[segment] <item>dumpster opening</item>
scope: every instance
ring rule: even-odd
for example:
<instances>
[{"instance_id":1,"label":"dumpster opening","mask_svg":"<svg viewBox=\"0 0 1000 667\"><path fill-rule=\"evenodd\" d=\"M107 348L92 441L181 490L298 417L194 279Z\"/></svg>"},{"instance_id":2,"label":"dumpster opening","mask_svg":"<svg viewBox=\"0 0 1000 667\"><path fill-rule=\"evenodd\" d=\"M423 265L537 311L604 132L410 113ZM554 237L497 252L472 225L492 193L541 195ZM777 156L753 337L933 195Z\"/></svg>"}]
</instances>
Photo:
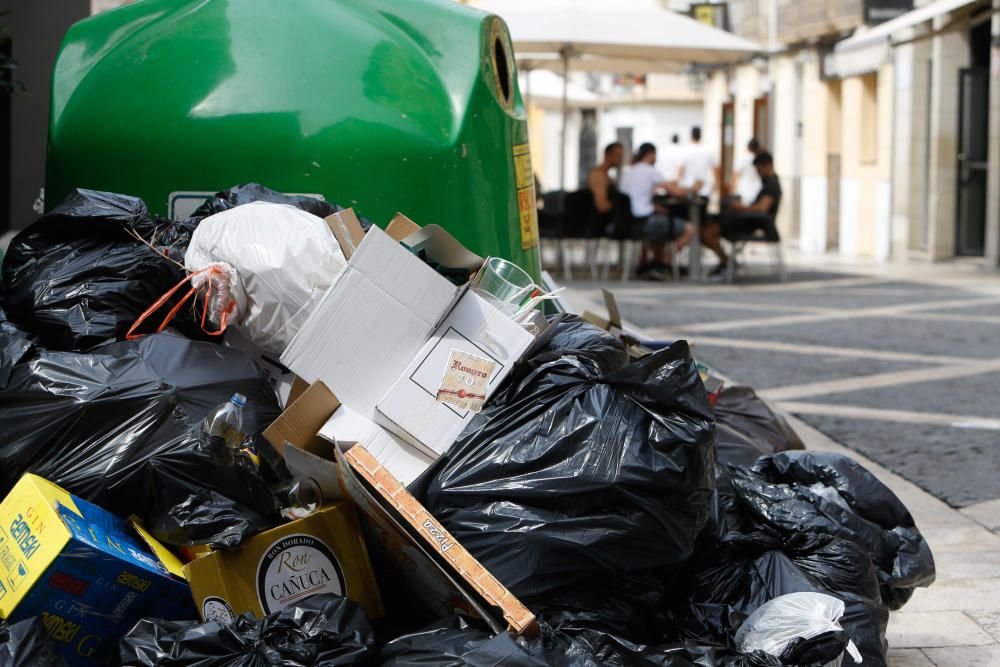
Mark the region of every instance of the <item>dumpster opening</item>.
<instances>
[{"instance_id":1,"label":"dumpster opening","mask_svg":"<svg viewBox=\"0 0 1000 667\"><path fill-rule=\"evenodd\" d=\"M493 53L495 70L497 74L499 89L504 103L508 105L511 101L511 76L508 64L508 55L504 44L499 35L494 38L494 46Z\"/></svg>"}]
</instances>

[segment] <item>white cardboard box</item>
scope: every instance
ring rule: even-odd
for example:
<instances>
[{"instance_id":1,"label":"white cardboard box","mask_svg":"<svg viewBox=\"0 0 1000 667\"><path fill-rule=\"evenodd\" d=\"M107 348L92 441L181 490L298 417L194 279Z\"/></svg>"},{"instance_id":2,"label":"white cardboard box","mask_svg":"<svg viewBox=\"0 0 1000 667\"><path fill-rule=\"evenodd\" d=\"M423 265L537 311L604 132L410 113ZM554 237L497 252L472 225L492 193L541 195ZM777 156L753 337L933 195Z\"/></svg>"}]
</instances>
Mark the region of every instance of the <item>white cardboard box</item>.
<instances>
[{"instance_id":1,"label":"white cardboard box","mask_svg":"<svg viewBox=\"0 0 1000 667\"><path fill-rule=\"evenodd\" d=\"M364 416L345 406L340 406L319 431L318 435L329 441L338 443L342 450L346 450L351 444L361 444L397 479L406 487L433 463L433 459Z\"/></svg>"},{"instance_id":2,"label":"white cardboard box","mask_svg":"<svg viewBox=\"0 0 1000 667\"><path fill-rule=\"evenodd\" d=\"M373 226L366 234L347 264L281 357L281 362L306 382L323 381L345 405L366 416L373 417L376 404L419 351L464 289L452 284L380 228Z\"/></svg>"},{"instance_id":3,"label":"white cardboard box","mask_svg":"<svg viewBox=\"0 0 1000 667\"><path fill-rule=\"evenodd\" d=\"M363 234L353 215L339 222L357 229L334 230L349 261L281 357L281 362L306 383L323 382L337 397L342 406L322 429L323 437L362 444L396 477L408 485L435 459L375 423L377 404L408 366L466 288L455 286L398 242L403 237L408 245L425 251L432 259L448 266L463 266L474 272L484 261L434 224L421 228L399 215L384 231L375 226Z\"/></svg>"},{"instance_id":4,"label":"white cardboard box","mask_svg":"<svg viewBox=\"0 0 1000 667\"><path fill-rule=\"evenodd\" d=\"M436 399L453 350L459 350L473 356L491 361L492 368L486 391L487 399L509 372L512 366L532 343L535 338L510 318L473 291L467 290L376 406L375 420L434 459L451 446L476 413Z\"/></svg>"}]
</instances>

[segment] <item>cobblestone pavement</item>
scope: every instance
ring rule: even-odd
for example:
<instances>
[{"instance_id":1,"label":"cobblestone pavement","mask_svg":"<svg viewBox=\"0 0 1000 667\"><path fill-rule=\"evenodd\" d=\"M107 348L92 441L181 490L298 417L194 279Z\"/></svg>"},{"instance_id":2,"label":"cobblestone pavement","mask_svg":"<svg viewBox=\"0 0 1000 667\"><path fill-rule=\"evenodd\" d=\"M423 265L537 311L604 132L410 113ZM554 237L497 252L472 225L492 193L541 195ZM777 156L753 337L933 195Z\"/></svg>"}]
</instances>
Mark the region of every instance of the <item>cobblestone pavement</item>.
<instances>
[{"instance_id":1,"label":"cobblestone pavement","mask_svg":"<svg viewBox=\"0 0 1000 667\"><path fill-rule=\"evenodd\" d=\"M780 409L788 413L810 448L845 451L869 467L904 500L930 543L937 561L938 581L928 589L920 590L903 610L893 613L889 628L890 664L894 667L1000 667L1000 407L1000 277L962 264L945 267L824 264L822 272L793 270L787 284L758 279L738 286L608 282L627 324L654 338L685 338L691 341L698 357L738 381L753 386ZM574 283L568 300L576 308L604 312L597 283Z\"/></svg>"}]
</instances>

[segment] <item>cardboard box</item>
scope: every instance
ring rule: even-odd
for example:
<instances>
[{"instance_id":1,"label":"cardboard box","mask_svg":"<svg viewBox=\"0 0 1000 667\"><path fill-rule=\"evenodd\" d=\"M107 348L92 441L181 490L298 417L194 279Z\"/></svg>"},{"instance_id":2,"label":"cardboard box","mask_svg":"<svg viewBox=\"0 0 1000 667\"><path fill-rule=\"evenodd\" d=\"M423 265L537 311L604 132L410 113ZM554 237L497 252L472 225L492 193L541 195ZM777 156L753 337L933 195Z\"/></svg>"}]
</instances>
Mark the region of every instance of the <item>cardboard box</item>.
<instances>
[{"instance_id":1,"label":"cardboard box","mask_svg":"<svg viewBox=\"0 0 1000 667\"><path fill-rule=\"evenodd\" d=\"M465 287L457 287L400 244L395 236L416 230L420 233L413 246L424 251L435 261L447 266L461 266L460 261L471 262L470 272L481 266L482 258L468 252L442 229L433 224L421 230L403 216L397 216L385 231L372 226L350 257L347 265L331 286L281 357L281 362L306 382L323 381L345 405L367 417L374 416L376 404L417 354L462 293Z\"/></svg>"},{"instance_id":2,"label":"cardboard box","mask_svg":"<svg viewBox=\"0 0 1000 667\"><path fill-rule=\"evenodd\" d=\"M428 621L459 613L480 617L497 632L507 629L523 634L533 632L537 627L536 618L447 532L363 445L337 439L340 447L322 436L329 421L344 408L333 394L321 383L314 383L265 431L265 436L282 454L292 474L307 474L318 482L326 498L336 496L351 500L357 509L363 533L390 613L394 602L404 605L407 617L424 616Z\"/></svg>"},{"instance_id":3,"label":"cardboard box","mask_svg":"<svg viewBox=\"0 0 1000 667\"><path fill-rule=\"evenodd\" d=\"M349 262L280 359L282 363L307 382L324 381L348 410L338 416L347 432L365 431L353 439L365 445L392 473L407 483L453 443L477 410L439 398L453 349L487 362L489 374L482 401L503 380L513 364L535 339L527 331L465 286L455 286L416 255L420 254L441 265L465 268L471 273L482 266L483 258L469 251L436 224L422 228L398 214L384 232L375 226L362 236L351 218L342 215L330 222ZM376 422L393 433L393 439L358 420Z\"/></svg>"},{"instance_id":4,"label":"cardboard box","mask_svg":"<svg viewBox=\"0 0 1000 667\"><path fill-rule=\"evenodd\" d=\"M180 561L147 534L137 534L125 521L37 476L26 473L0 505L0 617L16 622L37 615L56 646L72 665L102 665L117 652L117 640L141 618L149 616L179 620L197 617L188 586L183 580Z\"/></svg>"},{"instance_id":5,"label":"cardboard box","mask_svg":"<svg viewBox=\"0 0 1000 667\"><path fill-rule=\"evenodd\" d=\"M183 569L203 620L231 621L236 615L248 612L259 618L280 610L312 595L326 593L342 595L360 604L371 619L383 616L382 604L353 506L347 502L339 501L328 504L313 514L254 536L241 549L233 551L215 551L186 564Z\"/></svg>"},{"instance_id":6,"label":"cardboard box","mask_svg":"<svg viewBox=\"0 0 1000 667\"><path fill-rule=\"evenodd\" d=\"M438 393L447 374L454 373L459 386L471 385L483 373L480 404L488 398L528 347L535 341L534 337L505 314L474 292L468 290L461 298L377 405L375 420L434 459L448 449L479 410L467 409L459 400L454 403L440 400ZM480 362L475 368L468 368L455 360L453 354L457 350ZM372 451L374 455L381 461L379 453Z\"/></svg>"},{"instance_id":7,"label":"cardboard box","mask_svg":"<svg viewBox=\"0 0 1000 667\"><path fill-rule=\"evenodd\" d=\"M418 354L468 287L452 284L414 253L419 253L445 266L466 268L470 275L482 265L483 258L469 251L440 227L432 225L422 228L398 213L384 232L376 226L363 235L356 218L343 212L334 220L327 219L349 262L281 357L281 362L306 382L323 381L348 409L338 415L338 439L346 436L369 447L392 471L407 483L420 474L449 442L435 447L421 447L421 440L378 413L377 405ZM374 422L395 428L395 435L373 426Z\"/></svg>"},{"instance_id":8,"label":"cardboard box","mask_svg":"<svg viewBox=\"0 0 1000 667\"><path fill-rule=\"evenodd\" d=\"M362 444L378 457L395 476L407 484L414 480L432 463L432 459L364 416L342 404L336 396L321 382L305 386L301 392L293 392L293 400L284 411L264 432L265 437L279 453L283 451L285 441L316 451L326 449L329 442L349 447L355 444ZM328 493L339 493L339 485L333 484L331 488L324 488L324 497L333 497Z\"/></svg>"}]
</instances>

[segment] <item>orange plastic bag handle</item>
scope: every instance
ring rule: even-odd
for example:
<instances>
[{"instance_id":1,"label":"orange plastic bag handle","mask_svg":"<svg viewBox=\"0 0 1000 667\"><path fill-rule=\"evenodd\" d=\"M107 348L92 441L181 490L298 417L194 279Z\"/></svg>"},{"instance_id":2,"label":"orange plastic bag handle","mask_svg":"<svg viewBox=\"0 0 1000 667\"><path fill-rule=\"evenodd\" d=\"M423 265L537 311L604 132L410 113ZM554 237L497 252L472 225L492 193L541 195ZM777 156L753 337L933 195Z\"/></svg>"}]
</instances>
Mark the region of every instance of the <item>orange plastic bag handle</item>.
<instances>
[{"instance_id":1,"label":"orange plastic bag handle","mask_svg":"<svg viewBox=\"0 0 1000 667\"><path fill-rule=\"evenodd\" d=\"M146 320L161 307L186 283L196 276L204 273L213 274L219 274L224 273L216 267L207 267L186 277L162 296L145 311L139 317L130 328L126 334L126 340L135 340L147 334L136 334L135 330ZM223 334L228 324L228 317L236 304L231 301L226 309L222 314L219 331L210 331L205 328L206 319L212 288L209 281L205 296L200 324L202 331L208 335L217 336ZM162 332L185 304L195 293L199 289L193 286L184 296L168 313L157 329L157 333Z\"/></svg>"}]
</instances>

